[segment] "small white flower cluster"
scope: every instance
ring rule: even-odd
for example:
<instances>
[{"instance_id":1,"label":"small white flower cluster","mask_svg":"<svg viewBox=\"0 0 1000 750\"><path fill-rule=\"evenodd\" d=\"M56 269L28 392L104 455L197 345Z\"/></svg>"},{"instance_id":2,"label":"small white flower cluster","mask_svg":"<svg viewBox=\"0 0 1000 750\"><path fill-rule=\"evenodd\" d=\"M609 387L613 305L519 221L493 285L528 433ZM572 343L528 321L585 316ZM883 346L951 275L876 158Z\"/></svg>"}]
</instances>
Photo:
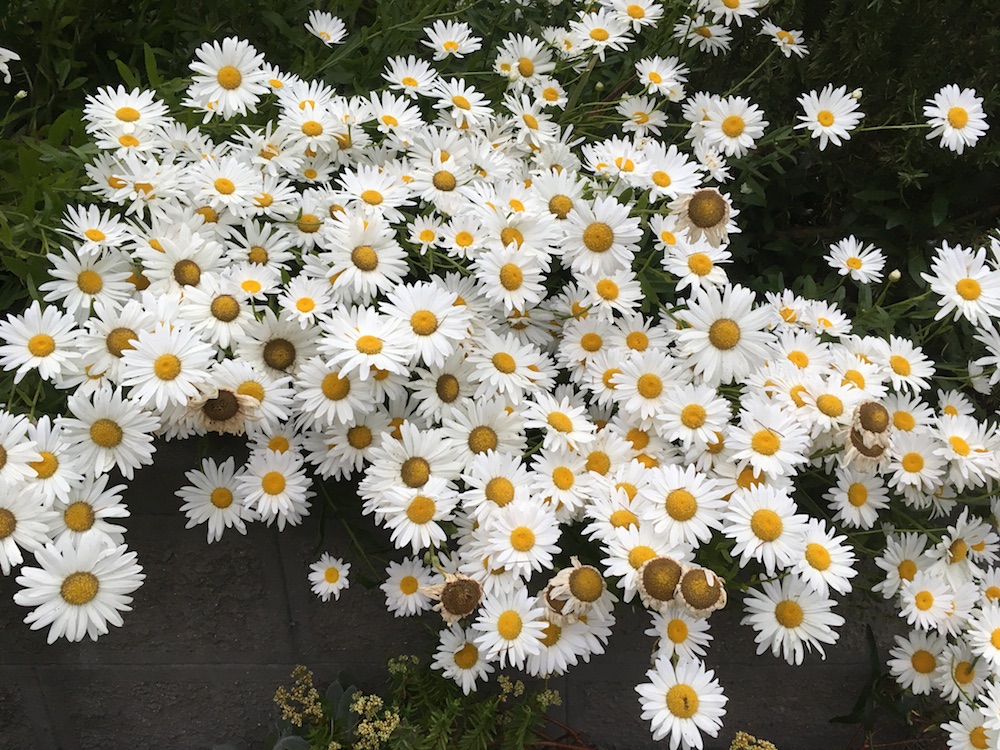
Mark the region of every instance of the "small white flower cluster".
<instances>
[{"instance_id":1,"label":"small white flower cluster","mask_svg":"<svg viewBox=\"0 0 1000 750\"><path fill-rule=\"evenodd\" d=\"M143 578L112 519L129 515L107 473L114 467L126 478L153 460L153 441L213 433L246 434L253 454L243 466L206 459L178 492L190 526L206 523L209 543L250 522L296 526L311 512L310 472L324 479L359 476L363 511L412 557L389 565L382 589L395 616L439 610L445 620L434 665L469 692L500 663L538 675L557 674L603 650L615 622L611 579L626 603L637 598L651 609L658 661L637 690L655 736L688 749L719 733L726 697L705 663L709 613L726 602L725 582L693 561L718 545L761 581L743 601L759 647L793 664L838 639L834 596L850 592L858 558L841 529L872 529L890 502L912 515L948 516L963 492L992 492L1000 481L1000 433L960 391L941 391L928 403L936 366L912 340L852 335L852 319L835 304L779 290L761 299L726 275L737 210L711 183L727 180L726 158L747 155L769 124L750 99L684 93L689 69L675 57L645 57L634 66L642 90L617 102L622 134L587 143L559 124L570 95L557 75L623 50L664 15L658 2L611 0L538 38L511 34L497 49L492 70L507 82L500 101L410 55L386 61L383 89L352 97L274 68L247 42L232 38L200 47L185 105L211 120L273 110L220 142L174 118L152 91L104 88L88 99L84 117L102 154L86 168L99 206L69 208L43 301L0 324L0 364L19 381L32 372L69 392L67 417L36 422L0 413L0 497L0 562L6 575L31 550L42 568L24 568L16 601L36 608L27 621L73 639L105 631ZM935 684L947 698L987 695L988 733L1000 728L997 690L989 687L1000 646L998 536L965 508L939 544L919 535L890 535L881 589L918 628L891 665L919 693ZM1000 255L944 244L926 277L945 317L965 318L988 353L973 364L985 392L1000 382ZM697 16L677 24L677 38L716 54L763 2L702 0ZM831 86L803 97L801 125L824 146L844 140L860 120L855 97ZM880 282L886 258L852 236L830 247L830 266L862 284ZM985 126L971 99L942 91L945 146L972 145ZM425 33L435 61L476 53L482 42L464 22L436 21ZM324 601L347 588L350 565L324 554L309 579ZM587 537L601 566L556 567L565 533ZM825 504L796 502L796 479L805 473L828 477ZM690 149L659 139L671 104L689 124ZM340 19L314 12L307 28L329 45L346 38ZM801 36L768 23L763 30L785 54L805 54ZM647 299L643 270L675 286L670 299Z\"/></svg>"}]
</instances>

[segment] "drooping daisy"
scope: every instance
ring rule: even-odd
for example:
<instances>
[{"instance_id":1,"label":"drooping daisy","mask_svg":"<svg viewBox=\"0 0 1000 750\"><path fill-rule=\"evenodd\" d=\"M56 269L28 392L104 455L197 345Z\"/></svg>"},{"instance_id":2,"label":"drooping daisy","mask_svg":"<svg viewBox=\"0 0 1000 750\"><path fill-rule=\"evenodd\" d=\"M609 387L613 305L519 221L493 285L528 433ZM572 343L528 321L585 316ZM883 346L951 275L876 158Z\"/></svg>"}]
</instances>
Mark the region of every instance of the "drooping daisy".
<instances>
[{"instance_id":1,"label":"drooping daisy","mask_svg":"<svg viewBox=\"0 0 1000 750\"><path fill-rule=\"evenodd\" d=\"M311 564L309 578L312 592L325 602L329 601L330 596L339 601L340 593L350 586L349 575L351 565L339 558L335 558L328 553L324 553L319 560Z\"/></svg>"},{"instance_id":2,"label":"drooping daisy","mask_svg":"<svg viewBox=\"0 0 1000 750\"><path fill-rule=\"evenodd\" d=\"M811 651L814 647L825 657L825 652L821 644L834 644L840 638L836 628L844 624L844 618L832 612L834 602L815 592L797 577L791 574L778 581L763 581L761 591L751 589L745 600L746 615L740 624L750 624L756 631L757 655L770 649L774 656L780 655L790 664L798 665L802 663L805 647Z\"/></svg>"},{"instance_id":3,"label":"drooping daisy","mask_svg":"<svg viewBox=\"0 0 1000 750\"><path fill-rule=\"evenodd\" d=\"M110 546L99 535L82 539L77 546L68 538L49 544L34 553L39 567L23 567L15 582L23 588L14 594L14 600L18 605L33 608L24 619L33 631L49 626L47 642L52 644L61 636L72 642L82 640L85 635L96 641L99 635L107 634L109 624L119 627L124 623L120 613L131 610L132 593L141 586L145 576L136 561L136 552L128 552L126 545Z\"/></svg>"},{"instance_id":4,"label":"drooping daisy","mask_svg":"<svg viewBox=\"0 0 1000 750\"><path fill-rule=\"evenodd\" d=\"M690 547L683 545L672 545L647 524L639 527L620 527L614 529L614 534L602 547L608 556L601 561L607 575L611 577L619 577L618 585L624 592L622 599L627 603L631 601L638 591L639 581L639 571L646 562L655 558L670 558L681 563L689 561L691 557Z\"/></svg>"},{"instance_id":5,"label":"drooping daisy","mask_svg":"<svg viewBox=\"0 0 1000 750\"><path fill-rule=\"evenodd\" d=\"M800 58L809 53L804 43L803 32L796 30L785 30L768 20L764 20L758 33L762 35L769 36L782 52L787 59L794 53Z\"/></svg>"},{"instance_id":6,"label":"drooping daisy","mask_svg":"<svg viewBox=\"0 0 1000 750\"><path fill-rule=\"evenodd\" d=\"M955 83L944 87L929 100L923 109L923 113L932 129L926 136L928 140L941 136L941 145L961 155L966 146L972 147L988 130L981 97L977 97L974 89L960 89Z\"/></svg>"},{"instance_id":7,"label":"drooping daisy","mask_svg":"<svg viewBox=\"0 0 1000 750\"><path fill-rule=\"evenodd\" d=\"M636 685L635 690L639 694L643 720L650 720L653 740L661 740L669 735L671 748L687 750L703 747L702 733L714 738L718 736L728 699L724 694L713 670L707 670L701 660L683 658L675 663L665 654L658 657L653 667L646 672L647 682Z\"/></svg>"}]
</instances>

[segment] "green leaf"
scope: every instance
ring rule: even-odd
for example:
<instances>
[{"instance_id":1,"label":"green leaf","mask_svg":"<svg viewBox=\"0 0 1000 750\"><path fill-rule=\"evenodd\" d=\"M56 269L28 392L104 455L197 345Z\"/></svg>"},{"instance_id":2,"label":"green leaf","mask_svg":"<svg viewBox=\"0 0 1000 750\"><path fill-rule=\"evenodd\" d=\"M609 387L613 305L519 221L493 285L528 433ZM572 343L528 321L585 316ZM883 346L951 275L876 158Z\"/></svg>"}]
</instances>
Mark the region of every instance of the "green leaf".
<instances>
[{"instance_id":1,"label":"green leaf","mask_svg":"<svg viewBox=\"0 0 1000 750\"><path fill-rule=\"evenodd\" d=\"M157 70L155 54L153 50L148 43L144 43L144 60L146 73L149 84L152 88L160 88L161 80Z\"/></svg>"},{"instance_id":2,"label":"green leaf","mask_svg":"<svg viewBox=\"0 0 1000 750\"><path fill-rule=\"evenodd\" d=\"M123 80L129 87L138 88L140 85L138 74L134 73L122 60L116 58L115 63L117 68Z\"/></svg>"}]
</instances>

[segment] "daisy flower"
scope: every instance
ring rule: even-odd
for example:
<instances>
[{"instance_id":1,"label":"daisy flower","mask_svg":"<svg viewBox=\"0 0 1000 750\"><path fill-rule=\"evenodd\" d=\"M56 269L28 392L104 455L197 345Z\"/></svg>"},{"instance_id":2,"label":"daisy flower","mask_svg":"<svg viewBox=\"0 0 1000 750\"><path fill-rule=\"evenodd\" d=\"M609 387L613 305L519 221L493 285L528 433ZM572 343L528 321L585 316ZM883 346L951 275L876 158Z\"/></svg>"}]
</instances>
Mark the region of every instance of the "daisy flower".
<instances>
[{"instance_id":1,"label":"daisy flower","mask_svg":"<svg viewBox=\"0 0 1000 750\"><path fill-rule=\"evenodd\" d=\"M220 540L225 529L233 528L241 534L246 535L246 521L256 520L256 514L245 506L243 497L238 490L239 477L237 473L234 458L230 456L225 462L218 464L211 458L203 458L200 470L191 470L184 473L190 484L176 490L174 494L184 501L180 509L188 518L185 528L189 529L203 523L207 526L207 543Z\"/></svg>"},{"instance_id":2,"label":"daisy flower","mask_svg":"<svg viewBox=\"0 0 1000 750\"><path fill-rule=\"evenodd\" d=\"M960 701L964 703L974 701L985 688L987 679L992 676L993 672L989 665L981 662L977 655L975 656L967 643L961 642L947 645L940 657L935 677L937 685L943 699L952 703Z\"/></svg>"},{"instance_id":3,"label":"daisy flower","mask_svg":"<svg viewBox=\"0 0 1000 750\"><path fill-rule=\"evenodd\" d=\"M713 670L707 670L701 660L682 658L675 663L666 655L660 655L651 669L646 672L647 681L635 687L642 710L641 719L651 721L652 740L660 740L669 736L671 748L699 749L703 747L702 733L714 738L718 736L728 699L724 694Z\"/></svg>"},{"instance_id":4,"label":"daisy flower","mask_svg":"<svg viewBox=\"0 0 1000 750\"><path fill-rule=\"evenodd\" d=\"M846 544L847 537L843 535L839 536L820 519L810 517L804 538L805 545L802 556L796 563L793 572L815 591L824 596L828 596L831 588L841 594L849 593L852 587L849 580L859 574L854 566L857 561L852 548Z\"/></svg>"},{"instance_id":5,"label":"daisy flower","mask_svg":"<svg viewBox=\"0 0 1000 750\"><path fill-rule=\"evenodd\" d=\"M19 383L29 371L36 369L42 379L49 380L60 377L64 367L70 366L74 360L80 356L74 345L78 334L73 316L62 313L56 306L48 306L43 310L36 299L22 315L8 315L5 321L0 322L0 364L6 370L16 370L13 383Z\"/></svg>"},{"instance_id":6,"label":"daisy flower","mask_svg":"<svg viewBox=\"0 0 1000 750\"><path fill-rule=\"evenodd\" d=\"M201 105L210 107L207 116L218 113L226 120L237 114L245 116L248 112L255 112L260 95L269 92L263 67L264 56L246 41L233 37L227 37L220 46L219 42L205 43L195 52L196 60L189 65L195 73L187 94Z\"/></svg>"},{"instance_id":7,"label":"daisy flower","mask_svg":"<svg viewBox=\"0 0 1000 750\"><path fill-rule=\"evenodd\" d=\"M119 627L124 623L120 613L131 610L132 593L141 586L145 576L136 561L136 552L128 552L126 545L110 546L100 535L83 538L77 546L68 538L35 551L35 559L40 567L23 567L15 582L23 588L14 594L15 604L32 608L24 620L34 631L49 626L47 641L50 645L62 636L72 642L82 640L85 635L96 641L99 635L107 634L109 624Z\"/></svg>"},{"instance_id":8,"label":"daisy flower","mask_svg":"<svg viewBox=\"0 0 1000 750\"><path fill-rule=\"evenodd\" d=\"M908 486L929 494L936 490L945 470L946 460L936 452L940 445L939 439L931 433L914 431L912 432L895 432L890 445L890 460L887 471L893 473L887 484L890 488L897 487L901 490Z\"/></svg>"},{"instance_id":9,"label":"daisy flower","mask_svg":"<svg viewBox=\"0 0 1000 750\"><path fill-rule=\"evenodd\" d=\"M712 538L712 529L721 529L724 491L717 486L717 482L689 465L683 469L677 465L667 465L649 470L650 483L639 491L639 496L649 501L641 504L637 510L640 519L651 524L656 532L664 535L671 544L683 544L696 548Z\"/></svg>"},{"instance_id":10,"label":"daisy flower","mask_svg":"<svg viewBox=\"0 0 1000 750\"><path fill-rule=\"evenodd\" d=\"M681 659L696 659L704 657L712 637L709 632L709 624L707 619L694 617L683 605L673 603L666 606L665 610L652 612L651 627L646 630L644 634L658 639L654 659L663 656L672 657L676 655Z\"/></svg>"},{"instance_id":11,"label":"daisy flower","mask_svg":"<svg viewBox=\"0 0 1000 750\"><path fill-rule=\"evenodd\" d=\"M630 266L642 235L638 217L630 217L628 206L620 203L613 197L598 198L591 205L583 201L576 201L566 220L566 233L563 248L563 262L577 273L608 273Z\"/></svg>"},{"instance_id":12,"label":"daisy flower","mask_svg":"<svg viewBox=\"0 0 1000 750\"><path fill-rule=\"evenodd\" d=\"M444 677L454 680L462 689L465 696L476 690L476 681L489 679L488 675L494 672L494 667L490 665L475 643L477 633L471 629L466 629L456 622L439 632L439 645L431 664L432 668L441 670Z\"/></svg>"},{"instance_id":13,"label":"daisy flower","mask_svg":"<svg viewBox=\"0 0 1000 750\"><path fill-rule=\"evenodd\" d=\"M325 45L330 46L343 43L347 34L346 26L340 18L322 11L312 10L309 14L309 19L305 26L306 30L323 41Z\"/></svg>"},{"instance_id":14,"label":"daisy flower","mask_svg":"<svg viewBox=\"0 0 1000 750\"><path fill-rule=\"evenodd\" d=\"M544 616L542 620L545 627L541 638L542 650L537 654L528 656L524 670L527 674L534 677L546 677L565 674L570 667L577 664L581 655L589 653L586 636L587 626L583 622L562 620L558 623L553 621L560 618L553 616Z\"/></svg>"},{"instance_id":15,"label":"daisy flower","mask_svg":"<svg viewBox=\"0 0 1000 750\"><path fill-rule=\"evenodd\" d=\"M45 507L42 496L39 491L21 486L14 492L6 480L0 479L0 542L0 574L6 576L23 562L22 550L34 553L52 541L48 528L54 514Z\"/></svg>"},{"instance_id":16,"label":"daisy flower","mask_svg":"<svg viewBox=\"0 0 1000 750\"><path fill-rule=\"evenodd\" d=\"M825 652L821 644L835 644L839 638L839 634L835 629L844 624L844 618L832 612L835 602L813 590L796 576L790 574L779 581L766 581L762 583L762 592L751 588L744 602L747 615L741 620L741 624L750 624L757 633L755 639L758 655L770 649L774 656L780 655L790 664L799 665L803 662L804 647L810 650L814 647L825 657Z\"/></svg>"},{"instance_id":17,"label":"daisy flower","mask_svg":"<svg viewBox=\"0 0 1000 750\"><path fill-rule=\"evenodd\" d=\"M865 473L848 467L836 469L837 484L824 495L829 507L834 513L833 520L849 528L871 529L878 518L878 512L889 506L888 491L882 478L876 475Z\"/></svg>"},{"instance_id":18,"label":"daisy flower","mask_svg":"<svg viewBox=\"0 0 1000 750\"><path fill-rule=\"evenodd\" d=\"M692 556L689 547L681 545L671 545L662 535L655 532L651 525L627 526L614 528L614 533L601 548L608 556L601 561L607 576L619 578L617 586L623 590L623 600L627 603L633 599L638 591L639 581L639 571L646 562L655 558L670 558L681 563L689 561Z\"/></svg>"},{"instance_id":19,"label":"daisy flower","mask_svg":"<svg viewBox=\"0 0 1000 750\"><path fill-rule=\"evenodd\" d=\"M703 125L702 136L705 143L719 147L728 156L743 157L754 145L755 139L760 138L769 123L763 119L763 111L747 98L733 96L713 101L709 106L706 114L707 118Z\"/></svg>"},{"instance_id":20,"label":"daisy flower","mask_svg":"<svg viewBox=\"0 0 1000 750\"><path fill-rule=\"evenodd\" d=\"M931 274L921 273L921 277L930 284L931 290L941 297L939 304L941 308L935 316L935 320L945 318L954 311L953 321L963 316L975 326L985 325L991 318L1000 318L1000 271L988 265L985 247L975 251L958 245L950 247L946 241L937 249L931 265Z\"/></svg>"},{"instance_id":21,"label":"daisy flower","mask_svg":"<svg viewBox=\"0 0 1000 750\"><path fill-rule=\"evenodd\" d=\"M415 98L419 94L428 95L438 77L437 72L425 61L411 55L405 58L401 57L391 57L386 60L386 67L382 75L383 79L387 81L390 89L401 91L411 98Z\"/></svg>"},{"instance_id":22,"label":"daisy flower","mask_svg":"<svg viewBox=\"0 0 1000 750\"><path fill-rule=\"evenodd\" d=\"M777 570L793 566L801 555L808 527L806 515L796 513L797 507L786 491L758 484L732 496L725 510L723 534L735 541L733 555L739 554L741 568L752 558L762 562L768 575L772 576Z\"/></svg>"},{"instance_id":23,"label":"daisy flower","mask_svg":"<svg viewBox=\"0 0 1000 750\"><path fill-rule=\"evenodd\" d=\"M578 404L572 404L569 397L559 400L549 394L537 394L534 401L526 402L524 409L525 429L544 429L544 448L549 451L564 448L576 450L577 446L591 442L594 438L594 426L587 417L585 408Z\"/></svg>"},{"instance_id":24,"label":"daisy flower","mask_svg":"<svg viewBox=\"0 0 1000 750\"><path fill-rule=\"evenodd\" d=\"M911 580L904 582L901 587L901 600L900 617L906 618L908 624L923 630L940 630L955 601L954 591L944 578L919 569Z\"/></svg>"},{"instance_id":25,"label":"daisy flower","mask_svg":"<svg viewBox=\"0 0 1000 750\"><path fill-rule=\"evenodd\" d=\"M570 21L569 27L571 34L575 37L581 53L591 49L602 63L605 59L605 54L608 50L623 51L634 41L629 32L629 25L622 22L614 11L602 7L596 11L583 14L579 20Z\"/></svg>"},{"instance_id":26,"label":"daisy flower","mask_svg":"<svg viewBox=\"0 0 1000 750\"><path fill-rule=\"evenodd\" d=\"M948 746L950 750L977 750L981 748L996 747L1000 738L1000 733L994 728L985 728L983 714L976 706L965 703L959 703L959 714L957 719L940 725L941 730L949 733Z\"/></svg>"},{"instance_id":27,"label":"daisy flower","mask_svg":"<svg viewBox=\"0 0 1000 750\"><path fill-rule=\"evenodd\" d=\"M433 106L449 117L457 128L481 126L489 122L494 116L489 100L463 79L452 78L447 80L439 78L435 83L431 93L437 100Z\"/></svg>"},{"instance_id":28,"label":"daisy flower","mask_svg":"<svg viewBox=\"0 0 1000 750\"><path fill-rule=\"evenodd\" d=\"M11 50L0 47L0 74L3 75L5 84L9 84L12 79L8 63L11 61L18 61L21 59L19 55Z\"/></svg>"},{"instance_id":29,"label":"daisy flower","mask_svg":"<svg viewBox=\"0 0 1000 750\"><path fill-rule=\"evenodd\" d=\"M800 58L809 53L804 42L803 32L796 30L785 30L768 20L764 20L759 34L769 36L782 52L787 59L794 53Z\"/></svg>"},{"instance_id":30,"label":"daisy flower","mask_svg":"<svg viewBox=\"0 0 1000 750\"><path fill-rule=\"evenodd\" d=\"M320 559L310 565L310 573L308 577L311 584L311 589L322 601L327 602L332 594L335 600L339 600L340 593L350 585L349 576L351 564L345 563L342 559L333 557L328 553L323 553Z\"/></svg>"},{"instance_id":31,"label":"daisy flower","mask_svg":"<svg viewBox=\"0 0 1000 750\"><path fill-rule=\"evenodd\" d=\"M913 630L906 636L895 635L896 646L889 651L890 659L886 662L891 674L902 687L910 690L916 695L929 695L936 686L935 673L939 665L947 643L946 636L921 630Z\"/></svg>"},{"instance_id":32,"label":"daisy flower","mask_svg":"<svg viewBox=\"0 0 1000 750\"><path fill-rule=\"evenodd\" d=\"M257 513L270 526L276 519L279 531L283 530L286 524L298 525L310 508L309 499L316 494L309 489L311 482L306 473L302 457L294 451L279 452L268 450L261 455L251 458L236 478L236 493L242 497L245 507Z\"/></svg>"},{"instance_id":33,"label":"daisy flower","mask_svg":"<svg viewBox=\"0 0 1000 750\"><path fill-rule=\"evenodd\" d=\"M184 327L159 324L154 331L141 331L132 347L122 353L123 370L122 385L130 388L129 397L141 406L151 405L162 411L169 405L182 405L199 394L198 387L209 380L208 367L214 352L211 346L200 340L193 330Z\"/></svg>"},{"instance_id":34,"label":"daisy flower","mask_svg":"<svg viewBox=\"0 0 1000 750\"><path fill-rule=\"evenodd\" d=\"M452 519L458 500L458 495L446 479L431 476L420 488L395 486L387 489L375 503L366 504L366 508L371 507L376 514L384 516L384 526L392 530L391 541L399 550L409 545L416 555L421 549L436 548L447 539L447 534L440 524Z\"/></svg>"},{"instance_id":35,"label":"daisy flower","mask_svg":"<svg viewBox=\"0 0 1000 750\"><path fill-rule=\"evenodd\" d=\"M955 83L944 87L930 99L924 107L923 113L932 129L926 136L928 140L941 136L940 145L961 154L966 146L972 147L987 131L988 127L982 105L984 99L977 97L974 89L960 89Z\"/></svg>"},{"instance_id":36,"label":"daisy flower","mask_svg":"<svg viewBox=\"0 0 1000 750\"><path fill-rule=\"evenodd\" d=\"M541 257L523 251L515 247L512 242L510 246L492 249L478 256L473 262L473 270L484 291L485 297L495 304L502 305L505 314L510 314L513 310L522 311L536 305L544 299L546 291L542 283L545 279L547 265Z\"/></svg>"},{"instance_id":37,"label":"daisy flower","mask_svg":"<svg viewBox=\"0 0 1000 750\"><path fill-rule=\"evenodd\" d=\"M342 374L357 372L362 381L381 370L404 375L409 375L408 363L413 353L413 343L402 320L381 314L372 307L355 307L348 311L336 310L330 318L323 321L323 329L327 334L320 344L321 352L328 356L328 365L339 367Z\"/></svg>"},{"instance_id":38,"label":"daisy flower","mask_svg":"<svg viewBox=\"0 0 1000 750\"><path fill-rule=\"evenodd\" d=\"M830 246L830 254L823 257L828 264L842 276L848 275L854 280L865 284L881 282L883 276L882 271L885 265L886 259L882 251L871 244L865 246L852 235Z\"/></svg>"},{"instance_id":39,"label":"daisy flower","mask_svg":"<svg viewBox=\"0 0 1000 750\"><path fill-rule=\"evenodd\" d=\"M395 617L412 616L431 609L432 601L422 589L439 582L440 576L430 568L425 566L418 558L407 558L399 563L391 561L385 571L387 580L379 586L386 596L386 607Z\"/></svg>"},{"instance_id":40,"label":"daisy flower","mask_svg":"<svg viewBox=\"0 0 1000 750\"><path fill-rule=\"evenodd\" d=\"M734 452L731 457L733 461L752 465L755 475L763 471L770 476L795 475L797 466L807 462L810 445L809 435L800 417L775 408L767 402L756 399L746 399L741 412L739 425L732 427L729 433L728 443Z\"/></svg>"},{"instance_id":41,"label":"daisy flower","mask_svg":"<svg viewBox=\"0 0 1000 750\"><path fill-rule=\"evenodd\" d=\"M695 300L689 302L688 309L678 312L677 316L690 326L677 332L679 351L688 357L695 373L701 376L707 385L715 386L744 378L756 367L767 359L767 344L772 337L764 330L772 315L766 307L753 309L755 293L738 285L718 289L707 289Z\"/></svg>"},{"instance_id":42,"label":"daisy flower","mask_svg":"<svg viewBox=\"0 0 1000 750\"><path fill-rule=\"evenodd\" d=\"M434 60L439 61L444 60L450 56L461 58L480 49L482 45L482 39L473 35L469 26L462 22L435 20L430 27L424 29L427 39L421 42L434 51Z\"/></svg>"},{"instance_id":43,"label":"daisy flower","mask_svg":"<svg viewBox=\"0 0 1000 750\"><path fill-rule=\"evenodd\" d=\"M56 513L48 523L53 542L68 536L77 545L82 538L97 535L105 538L113 545L123 544L125 527L109 522L115 519L130 517L130 513L122 500L121 491L127 489L124 483L107 488L109 474L102 474L97 479L87 477L74 486L66 498L56 500L53 509Z\"/></svg>"},{"instance_id":44,"label":"daisy flower","mask_svg":"<svg viewBox=\"0 0 1000 750\"><path fill-rule=\"evenodd\" d=\"M488 539L494 564L513 569L515 573L530 575L530 571L552 569L552 556L561 550L557 544L561 530L554 513L546 507L528 502L512 502L490 515L487 521Z\"/></svg>"},{"instance_id":45,"label":"daisy flower","mask_svg":"<svg viewBox=\"0 0 1000 750\"><path fill-rule=\"evenodd\" d=\"M933 362L925 355L920 347L916 347L907 339L890 334L889 343L879 338L877 348L872 358L873 362L888 369L888 374L894 390L899 391L908 390L916 394L929 387L929 380L934 374Z\"/></svg>"},{"instance_id":46,"label":"daisy flower","mask_svg":"<svg viewBox=\"0 0 1000 750\"><path fill-rule=\"evenodd\" d=\"M797 100L805 114L797 116L801 122L795 125L795 129L807 128L813 139L818 138L820 151L824 150L829 142L839 147L842 142L850 139L850 131L856 128L865 115L858 111L858 100L847 92L846 86L835 88L829 83L818 95L814 90L801 96Z\"/></svg>"},{"instance_id":47,"label":"daisy flower","mask_svg":"<svg viewBox=\"0 0 1000 750\"><path fill-rule=\"evenodd\" d=\"M153 463L152 456L154 450L152 432L160 427L159 418L141 409L133 402L122 395L121 389L104 388L86 396L76 393L68 396L68 411L74 417L59 417L56 421L72 451L93 475L101 475L115 465L124 477L132 480L135 468Z\"/></svg>"},{"instance_id":48,"label":"daisy flower","mask_svg":"<svg viewBox=\"0 0 1000 750\"><path fill-rule=\"evenodd\" d=\"M484 600L472 629L478 632L473 643L489 662L499 658L500 666L505 667L508 663L515 668L523 668L528 656L540 653L543 647L541 641L546 624L541 618L545 611L538 605L536 598L528 595L526 588L520 587L510 593L502 593Z\"/></svg>"},{"instance_id":49,"label":"daisy flower","mask_svg":"<svg viewBox=\"0 0 1000 750\"><path fill-rule=\"evenodd\" d=\"M96 254L103 250L121 248L134 237L132 229L116 215L109 210L101 211L98 206L68 206L62 221L64 229L62 231L75 239L74 250L79 257Z\"/></svg>"}]
</instances>

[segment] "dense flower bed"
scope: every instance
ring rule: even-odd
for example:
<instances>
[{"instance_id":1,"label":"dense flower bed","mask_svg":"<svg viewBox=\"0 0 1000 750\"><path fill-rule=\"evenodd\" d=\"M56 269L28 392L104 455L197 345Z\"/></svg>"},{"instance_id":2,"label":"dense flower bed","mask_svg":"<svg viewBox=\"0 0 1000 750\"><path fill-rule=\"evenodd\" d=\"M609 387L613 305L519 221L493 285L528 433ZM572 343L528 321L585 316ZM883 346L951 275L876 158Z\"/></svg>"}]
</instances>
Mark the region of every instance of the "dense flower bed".
<instances>
[{"instance_id":1,"label":"dense flower bed","mask_svg":"<svg viewBox=\"0 0 1000 750\"><path fill-rule=\"evenodd\" d=\"M892 650L889 668L903 686L959 705L948 730L958 747L996 746L1000 723L1000 588L995 521L1000 442L987 399L1000 381L1000 240L979 249L941 243L918 297L895 299L900 272L864 237L829 238L828 272L859 291L844 305L777 287L760 296L727 273L742 191L725 192L732 165L778 143L827 154L863 129L862 93L838 81L801 95L799 121L776 124L736 86L721 96L691 89L690 55L704 52L695 69L727 51L735 35L759 35L787 58L809 54L802 34L762 18L758 0L705 0L692 9L642 0L552 9L566 23L501 40L489 76L460 68L484 40L460 20L435 20L414 49L385 61L382 88L352 97L269 64L249 42L231 36L198 49L182 112L173 115L155 91L105 86L90 97L83 115L100 155L86 167L94 203L66 208L61 248L29 309L0 323L0 365L14 373L12 397L0 418L0 564L6 576L19 568L17 604L31 609L24 621L54 639L96 638L122 621L144 573L125 543L123 485L108 483L154 461L154 436L171 440L212 433L246 435L252 456L242 465L205 459L178 493L190 527L206 524L208 543L254 522L295 526L317 512L314 482L358 476L364 511L404 556L385 569L386 611L406 617L434 610L444 620L433 665L469 692L503 666L538 676L558 674L604 650L619 607L636 600L649 610L654 665L636 691L655 738L688 748L719 732L727 698L710 668L710 613L739 597L759 649L794 664L838 639L836 601L856 584L859 549L886 574L872 589L895 603L913 631ZM988 132L980 97L951 84L929 98L915 130L960 155ZM345 550L316 562L309 580L322 600L339 599L351 578ZM51 383L67 393L65 414L35 417L36 399L13 403L22 383ZM314 11L306 28L330 47L350 39L340 19ZM614 92L587 83L594 69L639 55ZM976 358L955 361L939 341L955 329L975 342ZM896 336L894 319L924 320L916 336ZM0 73L17 56L0 48Z\"/></svg>"}]
</instances>

